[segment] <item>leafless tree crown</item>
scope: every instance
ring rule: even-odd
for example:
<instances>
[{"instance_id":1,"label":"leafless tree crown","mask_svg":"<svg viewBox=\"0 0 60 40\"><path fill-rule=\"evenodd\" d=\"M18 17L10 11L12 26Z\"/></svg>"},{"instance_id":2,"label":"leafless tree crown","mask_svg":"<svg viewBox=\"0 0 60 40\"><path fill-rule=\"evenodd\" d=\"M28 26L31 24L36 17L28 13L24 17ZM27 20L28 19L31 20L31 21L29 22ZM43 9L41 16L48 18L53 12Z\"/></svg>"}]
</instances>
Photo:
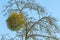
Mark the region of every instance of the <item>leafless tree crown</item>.
<instances>
[{"instance_id":1,"label":"leafless tree crown","mask_svg":"<svg viewBox=\"0 0 60 40\"><path fill-rule=\"evenodd\" d=\"M38 0L11 0L6 3L8 3L4 8L3 14L4 13L3 15L5 15L9 14L7 15L11 14L12 11L19 12L17 13L22 12L23 13L25 18L26 18L27 24L26 22L26 27L24 27L18 31L17 32L15 37L13 38L9 38L9 40L45 40L43 39L48 40L60 40L56 37L55 33L59 31L59 30L56 23L57 20L54 18L48 15L47 14L47 13L44 8L40 5L37 5L39 4L35 2ZM30 16L29 15L29 14L34 14L32 17ZM35 20L34 15L36 15L36 19ZM2 38L1 40L3 40ZM26 12L26 10L27 10L27 11ZM29 11L30 11L30 12L29 13ZM34 12L35 13L33 13L33 12ZM3 36L2 37L3 39Z\"/></svg>"}]
</instances>

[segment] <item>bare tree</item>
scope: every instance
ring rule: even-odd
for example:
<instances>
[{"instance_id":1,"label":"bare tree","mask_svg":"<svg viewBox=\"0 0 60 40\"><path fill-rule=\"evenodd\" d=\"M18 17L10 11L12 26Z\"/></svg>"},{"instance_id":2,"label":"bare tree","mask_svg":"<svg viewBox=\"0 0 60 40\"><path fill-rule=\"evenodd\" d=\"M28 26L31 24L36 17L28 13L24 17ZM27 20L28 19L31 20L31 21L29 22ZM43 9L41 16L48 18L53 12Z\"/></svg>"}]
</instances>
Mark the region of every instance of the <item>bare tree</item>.
<instances>
[{"instance_id":1,"label":"bare tree","mask_svg":"<svg viewBox=\"0 0 60 40\"><path fill-rule=\"evenodd\" d=\"M14 11L20 13L22 12L23 15L26 20L26 23L24 27L21 27L23 28L15 32L17 33L15 37L13 39L12 37L8 40L59 40L55 34L59 31L59 29L56 23L57 20L54 18L48 15L44 8L40 5L37 5L39 4L35 2L38 0L34 1L36 0L12 0L8 1L8 3L5 7L3 12L5 13L3 14L4 16L8 14L8 17L11 13L12 12ZM29 16L29 14L30 14L30 15ZM32 15L32 16L31 17L31 15ZM36 15L36 16L35 17L35 15ZM2 39L1 38L1 40L2 40Z\"/></svg>"}]
</instances>

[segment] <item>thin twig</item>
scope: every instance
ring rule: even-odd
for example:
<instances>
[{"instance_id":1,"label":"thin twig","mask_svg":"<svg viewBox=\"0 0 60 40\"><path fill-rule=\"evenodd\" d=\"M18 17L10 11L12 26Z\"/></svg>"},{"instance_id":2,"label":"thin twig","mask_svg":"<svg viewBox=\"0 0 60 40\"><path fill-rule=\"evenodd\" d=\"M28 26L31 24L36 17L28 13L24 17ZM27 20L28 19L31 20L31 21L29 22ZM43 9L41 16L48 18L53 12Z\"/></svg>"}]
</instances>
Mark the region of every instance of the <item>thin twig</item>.
<instances>
[{"instance_id":1,"label":"thin twig","mask_svg":"<svg viewBox=\"0 0 60 40\"><path fill-rule=\"evenodd\" d=\"M58 38L50 36L43 35L33 34L31 35L29 35L28 38L33 36L37 36L44 37L50 38L58 40Z\"/></svg>"},{"instance_id":2,"label":"thin twig","mask_svg":"<svg viewBox=\"0 0 60 40\"><path fill-rule=\"evenodd\" d=\"M16 5L18 9L20 12L21 13L18 2L15 0Z\"/></svg>"}]
</instances>

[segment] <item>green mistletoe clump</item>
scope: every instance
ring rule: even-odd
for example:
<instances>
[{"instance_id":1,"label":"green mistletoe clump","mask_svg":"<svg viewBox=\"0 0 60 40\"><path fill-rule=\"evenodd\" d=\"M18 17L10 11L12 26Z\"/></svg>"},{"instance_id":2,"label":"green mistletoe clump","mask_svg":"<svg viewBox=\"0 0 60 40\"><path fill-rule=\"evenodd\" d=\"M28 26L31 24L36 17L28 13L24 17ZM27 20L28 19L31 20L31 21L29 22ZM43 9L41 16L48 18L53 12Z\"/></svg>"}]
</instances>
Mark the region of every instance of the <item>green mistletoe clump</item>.
<instances>
[{"instance_id":1,"label":"green mistletoe clump","mask_svg":"<svg viewBox=\"0 0 60 40\"><path fill-rule=\"evenodd\" d=\"M17 14L16 12L12 12L14 13L10 13L12 14L8 17L6 21L9 29L15 31L16 31L23 27L25 23L25 19L22 14L23 13Z\"/></svg>"}]
</instances>

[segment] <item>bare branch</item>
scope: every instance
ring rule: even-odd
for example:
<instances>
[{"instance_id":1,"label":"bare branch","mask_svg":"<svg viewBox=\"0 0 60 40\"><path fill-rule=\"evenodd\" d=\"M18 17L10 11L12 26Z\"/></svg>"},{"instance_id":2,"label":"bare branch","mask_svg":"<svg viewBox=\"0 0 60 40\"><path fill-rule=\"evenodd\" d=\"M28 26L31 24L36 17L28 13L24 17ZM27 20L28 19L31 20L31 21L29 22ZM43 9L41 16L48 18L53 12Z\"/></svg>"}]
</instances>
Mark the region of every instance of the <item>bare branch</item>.
<instances>
[{"instance_id":1,"label":"bare branch","mask_svg":"<svg viewBox=\"0 0 60 40\"><path fill-rule=\"evenodd\" d=\"M31 34L33 35L29 35L28 38L34 36L45 37L54 39L58 40L58 38L51 36L41 35L35 34Z\"/></svg>"},{"instance_id":2,"label":"bare branch","mask_svg":"<svg viewBox=\"0 0 60 40\"><path fill-rule=\"evenodd\" d=\"M39 23L40 22L42 22L40 21L46 17L44 17L40 19L32 25L28 31L29 32L34 26L35 25Z\"/></svg>"}]
</instances>

